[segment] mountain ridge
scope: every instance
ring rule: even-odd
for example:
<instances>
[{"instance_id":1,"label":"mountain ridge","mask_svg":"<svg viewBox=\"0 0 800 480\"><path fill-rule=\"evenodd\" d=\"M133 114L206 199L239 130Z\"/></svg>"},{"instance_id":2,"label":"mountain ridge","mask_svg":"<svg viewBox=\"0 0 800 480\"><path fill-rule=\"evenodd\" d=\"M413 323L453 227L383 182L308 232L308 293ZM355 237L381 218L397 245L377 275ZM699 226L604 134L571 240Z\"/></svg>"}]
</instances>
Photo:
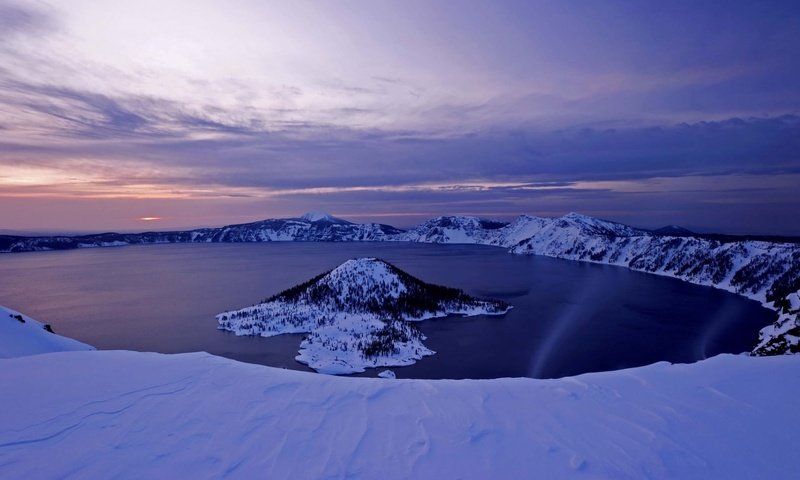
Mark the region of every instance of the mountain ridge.
<instances>
[{"instance_id":1,"label":"mountain ridge","mask_svg":"<svg viewBox=\"0 0 800 480\"><path fill-rule=\"evenodd\" d=\"M524 214L509 222L498 221L474 216L450 215L435 217L407 230L380 223L353 223L323 212L309 212L299 217L267 219L218 227L204 227L186 230L148 231L136 233L105 232L93 234L65 235L22 235L0 234L0 253L9 253L148 244L177 243L224 243L286 241L409 241L427 243L480 243L510 247L553 223L559 223L561 228L573 227L582 233L624 236L673 236L702 238L723 243L751 241L800 244L800 237L695 233L677 226L669 226L654 230L642 229L573 212L559 217L537 217ZM498 232L505 232L499 239Z\"/></svg>"}]
</instances>

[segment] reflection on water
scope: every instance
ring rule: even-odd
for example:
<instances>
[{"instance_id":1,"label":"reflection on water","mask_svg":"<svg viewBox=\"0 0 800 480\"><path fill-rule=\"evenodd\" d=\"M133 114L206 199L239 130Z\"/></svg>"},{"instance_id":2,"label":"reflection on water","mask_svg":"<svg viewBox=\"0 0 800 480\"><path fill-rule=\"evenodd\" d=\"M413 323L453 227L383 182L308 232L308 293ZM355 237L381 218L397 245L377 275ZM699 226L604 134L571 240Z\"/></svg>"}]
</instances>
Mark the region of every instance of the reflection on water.
<instances>
[{"instance_id":1,"label":"reflection on water","mask_svg":"<svg viewBox=\"0 0 800 480\"><path fill-rule=\"evenodd\" d=\"M428 346L439 353L411 366L395 369L399 378L493 378L511 376L550 377L643 365L662 360L687 362L724 352L748 351L757 340L757 331L772 320L772 313L754 302L720 291L614 267L508 254L502 249L474 246L373 243L278 243L258 244L165 245L0 255L0 303L54 325L56 331L106 349L127 349L164 352L204 351L248 362L305 370L294 358L302 335L286 335L272 338L240 337L216 329L215 313L249 305L357 256L380 256L425 281L462 288L469 294L506 300L516 307L504 317L447 318L420 323Z\"/></svg>"}]
</instances>

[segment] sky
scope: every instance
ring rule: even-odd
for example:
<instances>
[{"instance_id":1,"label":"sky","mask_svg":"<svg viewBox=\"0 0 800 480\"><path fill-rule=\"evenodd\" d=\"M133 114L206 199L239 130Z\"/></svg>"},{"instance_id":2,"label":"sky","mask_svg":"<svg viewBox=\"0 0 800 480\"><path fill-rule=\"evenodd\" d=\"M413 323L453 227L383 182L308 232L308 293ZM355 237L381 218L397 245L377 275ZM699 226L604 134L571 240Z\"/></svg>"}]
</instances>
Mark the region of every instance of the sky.
<instances>
[{"instance_id":1,"label":"sky","mask_svg":"<svg viewBox=\"0 0 800 480\"><path fill-rule=\"evenodd\" d=\"M707 232L800 235L800 2L676 1L268 1L242 0L38 1L0 0L0 231L134 231L221 225L323 210L354 221L379 221L402 227L441 214L467 214L506 220L523 213L555 217L573 211L651 228L672 224Z\"/></svg>"}]
</instances>

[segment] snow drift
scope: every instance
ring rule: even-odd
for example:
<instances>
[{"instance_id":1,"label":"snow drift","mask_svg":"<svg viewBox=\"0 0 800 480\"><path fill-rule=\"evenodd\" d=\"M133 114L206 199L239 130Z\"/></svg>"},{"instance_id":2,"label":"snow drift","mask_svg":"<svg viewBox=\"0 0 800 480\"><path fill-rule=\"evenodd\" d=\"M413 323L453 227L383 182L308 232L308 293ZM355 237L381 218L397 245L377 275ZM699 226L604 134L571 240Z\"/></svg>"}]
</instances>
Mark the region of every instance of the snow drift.
<instances>
[{"instance_id":1,"label":"snow drift","mask_svg":"<svg viewBox=\"0 0 800 480\"><path fill-rule=\"evenodd\" d=\"M795 459L800 412L793 400L800 397L800 356L758 357L724 355L690 365L659 365L552 380L517 379L440 381L341 378L240 363L202 353L174 355L101 351L57 353L0 361L0 471L4 478L368 478L520 478L707 479L800 478L800 465Z\"/></svg>"}]
</instances>

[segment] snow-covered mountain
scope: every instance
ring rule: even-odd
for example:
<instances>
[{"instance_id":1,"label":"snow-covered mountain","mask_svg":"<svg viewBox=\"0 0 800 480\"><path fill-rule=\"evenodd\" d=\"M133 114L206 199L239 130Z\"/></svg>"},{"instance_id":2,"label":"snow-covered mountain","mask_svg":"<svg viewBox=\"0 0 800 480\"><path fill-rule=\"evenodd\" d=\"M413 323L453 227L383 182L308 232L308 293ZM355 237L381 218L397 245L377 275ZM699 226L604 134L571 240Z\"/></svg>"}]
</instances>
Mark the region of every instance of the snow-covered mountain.
<instances>
[{"instance_id":1,"label":"snow-covered mountain","mask_svg":"<svg viewBox=\"0 0 800 480\"><path fill-rule=\"evenodd\" d=\"M44 324L16 311L0 306L0 358L8 358L63 351L94 350L94 347L54 333L50 325Z\"/></svg>"},{"instance_id":2,"label":"snow-covered mountain","mask_svg":"<svg viewBox=\"0 0 800 480\"><path fill-rule=\"evenodd\" d=\"M779 244L755 241L723 242L696 237L678 237L655 235L643 231L616 229L612 231L584 229L559 219L532 236L513 245L508 245L513 253L544 255L553 257L624 266L640 271L675 277L693 283L725 289L763 302L776 300L800 288L800 244Z\"/></svg>"},{"instance_id":3,"label":"snow-covered mountain","mask_svg":"<svg viewBox=\"0 0 800 480\"><path fill-rule=\"evenodd\" d=\"M507 223L483 219L471 216L440 216L427 221L416 227L396 237L395 241L405 241L427 243L482 243L489 244L497 235L497 231L505 227Z\"/></svg>"},{"instance_id":4,"label":"snow-covered mountain","mask_svg":"<svg viewBox=\"0 0 800 480\"><path fill-rule=\"evenodd\" d=\"M341 224L350 224L351 222L335 217L327 213L323 212L308 212L301 216L300 219L309 222L323 222Z\"/></svg>"},{"instance_id":5,"label":"snow-covered mountain","mask_svg":"<svg viewBox=\"0 0 800 480\"><path fill-rule=\"evenodd\" d=\"M400 236L403 240L436 243L466 243L502 246L517 254L529 254L623 266L640 271L678 278L692 283L720 288L763 302L774 302L800 290L800 244L768 242L755 240L723 241L696 236L669 236L575 213L571 213L559 218L543 218L524 215L507 225L484 227L475 217L441 217L427 222Z\"/></svg>"},{"instance_id":6,"label":"snow-covered mountain","mask_svg":"<svg viewBox=\"0 0 800 480\"><path fill-rule=\"evenodd\" d=\"M388 225L372 223L356 224L319 212L310 212L299 218L271 219L243 224L230 225L217 228L203 228L184 231L130 233L108 233L74 236L52 236L30 237L0 235L0 253L49 250L63 250L67 249L145 244L176 243L197 243L295 241L379 241L389 239L403 231Z\"/></svg>"},{"instance_id":7,"label":"snow-covered mountain","mask_svg":"<svg viewBox=\"0 0 800 480\"><path fill-rule=\"evenodd\" d=\"M410 322L456 314L462 315L503 314L510 308L506 303L474 299L459 290L425 283L384 261L374 258L361 258L348 261L330 271L272 297L257 305L240 310L221 313L217 317L220 329L231 331L239 335L253 335L270 336L286 333L308 333L301 345L297 360L322 373L350 373L363 371L366 367L410 365L424 356L436 353L423 346L424 336Z\"/></svg>"},{"instance_id":8,"label":"snow-covered mountain","mask_svg":"<svg viewBox=\"0 0 800 480\"><path fill-rule=\"evenodd\" d=\"M534 237L544 230L558 231L561 236L577 238L596 235L609 236L621 236L650 235L647 231L637 229L618 223L598 219L575 213L570 213L560 218L545 218L523 215L510 223L489 220L468 216L447 216L434 218L398 236L396 240L427 243L480 244L510 247L524 240Z\"/></svg>"}]
</instances>

